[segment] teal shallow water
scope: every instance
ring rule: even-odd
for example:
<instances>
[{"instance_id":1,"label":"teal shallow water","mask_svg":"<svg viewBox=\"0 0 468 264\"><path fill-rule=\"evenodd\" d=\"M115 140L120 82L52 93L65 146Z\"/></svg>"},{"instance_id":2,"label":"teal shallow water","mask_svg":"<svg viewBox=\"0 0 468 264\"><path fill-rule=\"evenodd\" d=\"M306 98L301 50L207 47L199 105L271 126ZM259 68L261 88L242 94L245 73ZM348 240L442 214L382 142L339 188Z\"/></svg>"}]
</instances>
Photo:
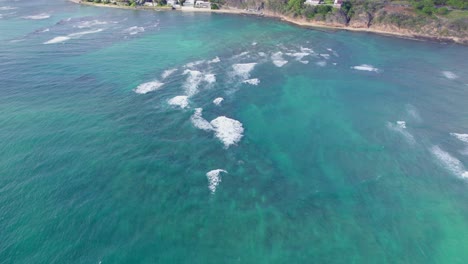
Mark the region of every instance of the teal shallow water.
<instances>
[{"instance_id":1,"label":"teal shallow water","mask_svg":"<svg viewBox=\"0 0 468 264\"><path fill-rule=\"evenodd\" d=\"M468 179L462 179L468 168L468 145L461 134L468 134L468 48L457 45L412 41L359 33L335 32L302 29L270 20L239 16L169 12L150 12L84 7L61 1L0 2L0 12L0 263L468 263ZM202 108L202 119L209 121L223 115L240 122L244 130L241 139L227 148L215 132L197 128L193 118L196 108ZM142 95L133 91L140 85L153 81L164 83L158 89ZM208 171L224 169L213 193L209 188ZM189 95L188 105L185 109L167 103L172 97ZM165 79L161 76L168 68L177 70ZM212 102L217 96L225 99L218 107ZM259 80L258 86L242 82L254 78ZM39 14L49 18L34 20L28 16ZM236 133L236 129L225 128L217 131Z\"/></svg>"}]
</instances>

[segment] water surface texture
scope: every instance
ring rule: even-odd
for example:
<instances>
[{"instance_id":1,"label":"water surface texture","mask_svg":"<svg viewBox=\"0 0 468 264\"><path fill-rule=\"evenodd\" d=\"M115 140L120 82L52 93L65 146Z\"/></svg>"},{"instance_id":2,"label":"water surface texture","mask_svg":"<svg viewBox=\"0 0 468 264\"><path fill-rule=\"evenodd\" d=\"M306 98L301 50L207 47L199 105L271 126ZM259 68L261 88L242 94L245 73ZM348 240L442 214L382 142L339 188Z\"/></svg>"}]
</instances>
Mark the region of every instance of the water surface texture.
<instances>
[{"instance_id":1,"label":"water surface texture","mask_svg":"<svg viewBox=\"0 0 468 264\"><path fill-rule=\"evenodd\" d=\"M0 263L398 263L468 263L468 48L459 45L406 40L368 34L303 29L272 20L252 17L196 13L137 11L81 6L63 1L0 1Z\"/></svg>"}]
</instances>

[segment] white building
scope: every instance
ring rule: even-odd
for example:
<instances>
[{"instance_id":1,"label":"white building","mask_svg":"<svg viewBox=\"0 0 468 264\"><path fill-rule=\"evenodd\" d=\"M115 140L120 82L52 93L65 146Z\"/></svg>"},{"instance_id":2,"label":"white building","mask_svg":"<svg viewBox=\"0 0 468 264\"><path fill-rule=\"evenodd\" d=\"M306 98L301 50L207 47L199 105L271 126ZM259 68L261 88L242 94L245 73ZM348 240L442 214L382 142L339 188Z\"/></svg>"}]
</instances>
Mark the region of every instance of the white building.
<instances>
[{"instance_id":1,"label":"white building","mask_svg":"<svg viewBox=\"0 0 468 264\"><path fill-rule=\"evenodd\" d=\"M200 1L196 1L195 3L195 7L200 8L210 8L211 4L210 6L210 2Z\"/></svg>"},{"instance_id":2,"label":"white building","mask_svg":"<svg viewBox=\"0 0 468 264\"><path fill-rule=\"evenodd\" d=\"M318 5L322 3L322 0L306 0L305 3L305 4L312 5Z\"/></svg>"},{"instance_id":3,"label":"white building","mask_svg":"<svg viewBox=\"0 0 468 264\"><path fill-rule=\"evenodd\" d=\"M186 0L183 5L183 6L190 7L190 6L193 7L194 5L194 0Z\"/></svg>"}]
</instances>

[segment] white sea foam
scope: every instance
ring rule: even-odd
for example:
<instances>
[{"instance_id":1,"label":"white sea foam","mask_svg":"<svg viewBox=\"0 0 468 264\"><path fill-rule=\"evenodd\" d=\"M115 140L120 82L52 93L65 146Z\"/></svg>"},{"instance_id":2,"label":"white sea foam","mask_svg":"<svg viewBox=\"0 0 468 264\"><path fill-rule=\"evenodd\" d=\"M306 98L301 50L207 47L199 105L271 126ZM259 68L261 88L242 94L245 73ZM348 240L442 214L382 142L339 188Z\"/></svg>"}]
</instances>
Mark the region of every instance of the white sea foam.
<instances>
[{"instance_id":1,"label":"white sea foam","mask_svg":"<svg viewBox=\"0 0 468 264\"><path fill-rule=\"evenodd\" d=\"M258 55L262 57L265 57L266 55L266 53L264 52L258 52Z\"/></svg>"},{"instance_id":2,"label":"white sea foam","mask_svg":"<svg viewBox=\"0 0 468 264\"><path fill-rule=\"evenodd\" d=\"M327 63L326 61L319 61L315 63L317 64L315 65L321 66L319 67L324 67L328 64Z\"/></svg>"},{"instance_id":3,"label":"white sea foam","mask_svg":"<svg viewBox=\"0 0 468 264\"><path fill-rule=\"evenodd\" d=\"M219 98L215 98L213 101L214 104L218 106L223 102L221 101L223 101L225 100L221 97L217 97Z\"/></svg>"},{"instance_id":4,"label":"white sea foam","mask_svg":"<svg viewBox=\"0 0 468 264\"><path fill-rule=\"evenodd\" d=\"M330 57L330 55L328 54L320 54L320 56L328 60Z\"/></svg>"},{"instance_id":5,"label":"white sea foam","mask_svg":"<svg viewBox=\"0 0 468 264\"><path fill-rule=\"evenodd\" d=\"M308 64L310 62L307 60L299 60L300 63L304 64Z\"/></svg>"},{"instance_id":6,"label":"white sea foam","mask_svg":"<svg viewBox=\"0 0 468 264\"><path fill-rule=\"evenodd\" d=\"M244 79L248 79L250 76L250 72L253 70L257 63L246 63L242 64L235 64L232 66L234 70L234 75L241 77Z\"/></svg>"},{"instance_id":7,"label":"white sea foam","mask_svg":"<svg viewBox=\"0 0 468 264\"><path fill-rule=\"evenodd\" d=\"M192 96L198 93L198 87L200 83L201 83L203 79L203 75L200 71L192 70L185 70L183 75L188 75L186 81L183 86L188 96Z\"/></svg>"},{"instance_id":8,"label":"white sea foam","mask_svg":"<svg viewBox=\"0 0 468 264\"><path fill-rule=\"evenodd\" d=\"M40 14L27 16L23 17L26 19L37 20L41 20L50 18L50 15L46 13L42 13Z\"/></svg>"},{"instance_id":9,"label":"white sea foam","mask_svg":"<svg viewBox=\"0 0 468 264\"><path fill-rule=\"evenodd\" d=\"M448 79L453 80L459 78L458 75L457 75L454 73L450 71L442 71L442 73L444 76L445 77Z\"/></svg>"},{"instance_id":10,"label":"white sea foam","mask_svg":"<svg viewBox=\"0 0 468 264\"><path fill-rule=\"evenodd\" d=\"M210 122L215 132L215 136L219 138L223 143L226 148L227 148L231 145L235 144L239 142L243 136L244 129L242 123L238 121L224 116L220 116Z\"/></svg>"},{"instance_id":11,"label":"white sea foam","mask_svg":"<svg viewBox=\"0 0 468 264\"><path fill-rule=\"evenodd\" d=\"M257 42L251 42L253 43L250 45L255 46L257 45Z\"/></svg>"},{"instance_id":12,"label":"white sea foam","mask_svg":"<svg viewBox=\"0 0 468 264\"><path fill-rule=\"evenodd\" d=\"M14 10L18 8L17 7L5 6L1 7L0 6L0 11Z\"/></svg>"},{"instance_id":13,"label":"white sea foam","mask_svg":"<svg viewBox=\"0 0 468 264\"><path fill-rule=\"evenodd\" d=\"M164 71L161 75L161 78L164 79L165 79L171 75L178 70L175 68L171 69L169 69Z\"/></svg>"},{"instance_id":14,"label":"white sea foam","mask_svg":"<svg viewBox=\"0 0 468 264\"><path fill-rule=\"evenodd\" d=\"M298 61L300 61L305 57L310 55L310 53L302 52L296 52L292 53L286 53L287 56L293 57Z\"/></svg>"},{"instance_id":15,"label":"white sea foam","mask_svg":"<svg viewBox=\"0 0 468 264\"><path fill-rule=\"evenodd\" d=\"M374 67L374 66L366 64L364 64L360 65L351 67L353 69L362 71L379 72L379 69Z\"/></svg>"},{"instance_id":16,"label":"white sea foam","mask_svg":"<svg viewBox=\"0 0 468 264\"><path fill-rule=\"evenodd\" d=\"M217 187L221 181L220 173L229 173L225 170L221 169L215 169L217 170L212 170L207 173L206 174L206 175L208 179L208 187L210 190L212 194L214 194L216 190Z\"/></svg>"},{"instance_id":17,"label":"white sea foam","mask_svg":"<svg viewBox=\"0 0 468 264\"><path fill-rule=\"evenodd\" d=\"M201 129L207 131L213 130L213 126L208 121L203 118L202 113L203 109L201 108L196 108L194 113L191 117L191 121L194 126L199 129Z\"/></svg>"},{"instance_id":18,"label":"white sea foam","mask_svg":"<svg viewBox=\"0 0 468 264\"><path fill-rule=\"evenodd\" d=\"M95 29L97 30L92 30L79 32L70 34L69 33L68 37L73 38L80 37L84 35L99 33L100 32L104 30L102 29Z\"/></svg>"},{"instance_id":19,"label":"white sea foam","mask_svg":"<svg viewBox=\"0 0 468 264\"><path fill-rule=\"evenodd\" d=\"M89 28L100 25L105 25L109 23L105 21L95 20L90 20L88 21L84 21L77 23L79 24L74 27L82 29L85 28ZM72 20L69 17L68 21Z\"/></svg>"},{"instance_id":20,"label":"white sea foam","mask_svg":"<svg viewBox=\"0 0 468 264\"><path fill-rule=\"evenodd\" d=\"M236 59L237 59L241 57L243 57L249 54L249 53L250 52L247 51L243 52L239 54L235 55L231 58Z\"/></svg>"},{"instance_id":21,"label":"white sea foam","mask_svg":"<svg viewBox=\"0 0 468 264\"><path fill-rule=\"evenodd\" d=\"M129 28L128 28L123 31L125 33L131 35L135 35L139 33L141 33L145 31L145 28L143 27L134 26Z\"/></svg>"},{"instance_id":22,"label":"white sea foam","mask_svg":"<svg viewBox=\"0 0 468 264\"><path fill-rule=\"evenodd\" d=\"M58 36L60 37L56 37L43 43L44 44L54 44L64 42L70 39L70 37L66 36Z\"/></svg>"},{"instance_id":23,"label":"white sea foam","mask_svg":"<svg viewBox=\"0 0 468 264\"><path fill-rule=\"evenodd\" d=\"M51 29L47 28L45 29L44 29L40 31L39 32L43 33L51 31L49 30Z\"/></svg>"},{"instance_id":24,"label":"white sea foam","mask_svg":"<svg viewBox=\"0 0 468 264\"><path fill-rule=\"evenodd\" d=\"M415 140L412 134L409 133L406 129L406 122L404 121L398 121L395 123L388 122L387 125L387 127L391 130L400 134L410 143L412 144L415 143Z\"/></svg>"},{"instance_id":25,"label":"white sea foam","mask_svg":"<svg viewBox=\"0 0 468 264\"><path fill-rule=\"evenodd\" d=\"M195 66L205 63L205 60L197 60L199 61L191 62L190 62L184 65L184 67L189 68L193 68Z\"/></svg>"},{"instance_id":26,"label":"white sea foam","mask_svg":"<svg viewBox=\"0 0 468 264\"><path fill-rule=\"evenodd\" d=\"M468 171L465 171L465 169L461 161L456 158L452 156L447 152L443 150L438 146L434 146L430 149L432 153L439 161L445 168L457 176L466 179L468 179Z\"/></svg>"},{"instance_id":27,"label":"white sea foam","mask_svg":"<svg viewBox=\"0 0 468 264\"><path fill-rule=\"evenodd\" d=\"M178 106L183 109L187 107L189 103L188 101L188 97L186 96L176 96L169 100L168 99L168 103L169 105Z\"/></svg>"},{"instance_id":28,"label":"white sea foam","mask_svg":"<svg viewBox=\"0 0 468 264\"><path fill-rule=\"evenodd\" d=\"M277 52L273 54L272 54L271 58L274 65L278 67L282 67L289 62L285 60L284 59L282 55L284 54L281 52Z\"/></svg>"},{"instance_id":29,"label":"white sea foam","mask_svg":"<svg viewBox=\"0 0 468 264\"><path fill-rule=\"evenodd\" d=\"M303 47L301 46L300 48L301 52L314 53L312 49Z\"/></svg>"},{"instance_id":30,"label":"white sea foam","mask_svg":"<svg viewBox=\"0 0 468 264\"><path fill-rule=\"evenodd\" d=\"M209 84L212 84L216 82L216 78L215 74L205 74L203 80Z\"/></svg>"},{"instance_id":31,"label":"white sea foam","mask_svg":"<svg viewBox=\"0 0 468 264\"><path fill-rule=\"evenodd\" d=\"M261 81L257 78L252 78L254 79L249 79L242 82L244 83L254 85L258 85L260 82Z\"/></svg>"},{"instance_id":32,"label":"white sea foam","mask_svg":"<svg viewBox=\"0 0 468 264\"><path fill-rule=\"evenodd\" d=\"M141 84L136 88L135 87L134 92L140 94L145 94L159 89L165 84L161 82L156 80L154 81L153 81Z\"/></svg>"},{"instance_id":33,"label":"white sea foam","mask_svg":"<svg viewBox=\"0 0 468 264\"><path fill-rule=\"evenodd\" d=\"M208 62L209 64L218 63L221 61L219 57L215 57L215 58Z\"/></svg>"},{"instance_id":34,"label":"white sea foam","mask_svg":"<svg viewBox=\"0 0 468 264\"><path fill-rule=\"evenodd\" d=\"M468 134L452 133L449 134L455 137L459 140L465 143L468 143Z\"/></svg>"}]
</instances>

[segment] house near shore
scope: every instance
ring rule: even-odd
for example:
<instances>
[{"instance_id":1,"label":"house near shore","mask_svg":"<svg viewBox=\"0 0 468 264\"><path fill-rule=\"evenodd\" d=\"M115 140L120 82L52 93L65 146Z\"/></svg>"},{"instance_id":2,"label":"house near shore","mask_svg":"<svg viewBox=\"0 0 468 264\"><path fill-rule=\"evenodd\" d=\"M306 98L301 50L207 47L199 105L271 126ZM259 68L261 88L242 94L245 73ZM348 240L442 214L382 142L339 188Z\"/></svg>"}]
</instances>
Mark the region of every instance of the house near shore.
<instances>
[{"instance_id":1,"label":"house near shore","mask_svg":"<svg viewBox=\"0 0 468 264\"><path fill-rule=\"evenodd\" d=\"M195 5L194 0L186 0L183 5L185 7L193 7Z\"/></svg>"},{"instance_id":2,"label":"house near shore","mask_svg":"<svg viewBox=\"0 0 468 264\"><path fill-rule=\"evenodd\" d=\"M323 0L306 0L305 3L305 4L312 5L318 5L323 3Z\"/></svg>"},{"instance_id":3,"label":"house near shore","mask_svg":"<svg viewBox=\"0 0 468 264\"><path fill-rule=\"evenodd\" d=\"M196 0L195 5L194 7L199 8L210 8L211 4L210 6L210 2L201 1L197 1Z\"/></svg>"}]
</instances>

